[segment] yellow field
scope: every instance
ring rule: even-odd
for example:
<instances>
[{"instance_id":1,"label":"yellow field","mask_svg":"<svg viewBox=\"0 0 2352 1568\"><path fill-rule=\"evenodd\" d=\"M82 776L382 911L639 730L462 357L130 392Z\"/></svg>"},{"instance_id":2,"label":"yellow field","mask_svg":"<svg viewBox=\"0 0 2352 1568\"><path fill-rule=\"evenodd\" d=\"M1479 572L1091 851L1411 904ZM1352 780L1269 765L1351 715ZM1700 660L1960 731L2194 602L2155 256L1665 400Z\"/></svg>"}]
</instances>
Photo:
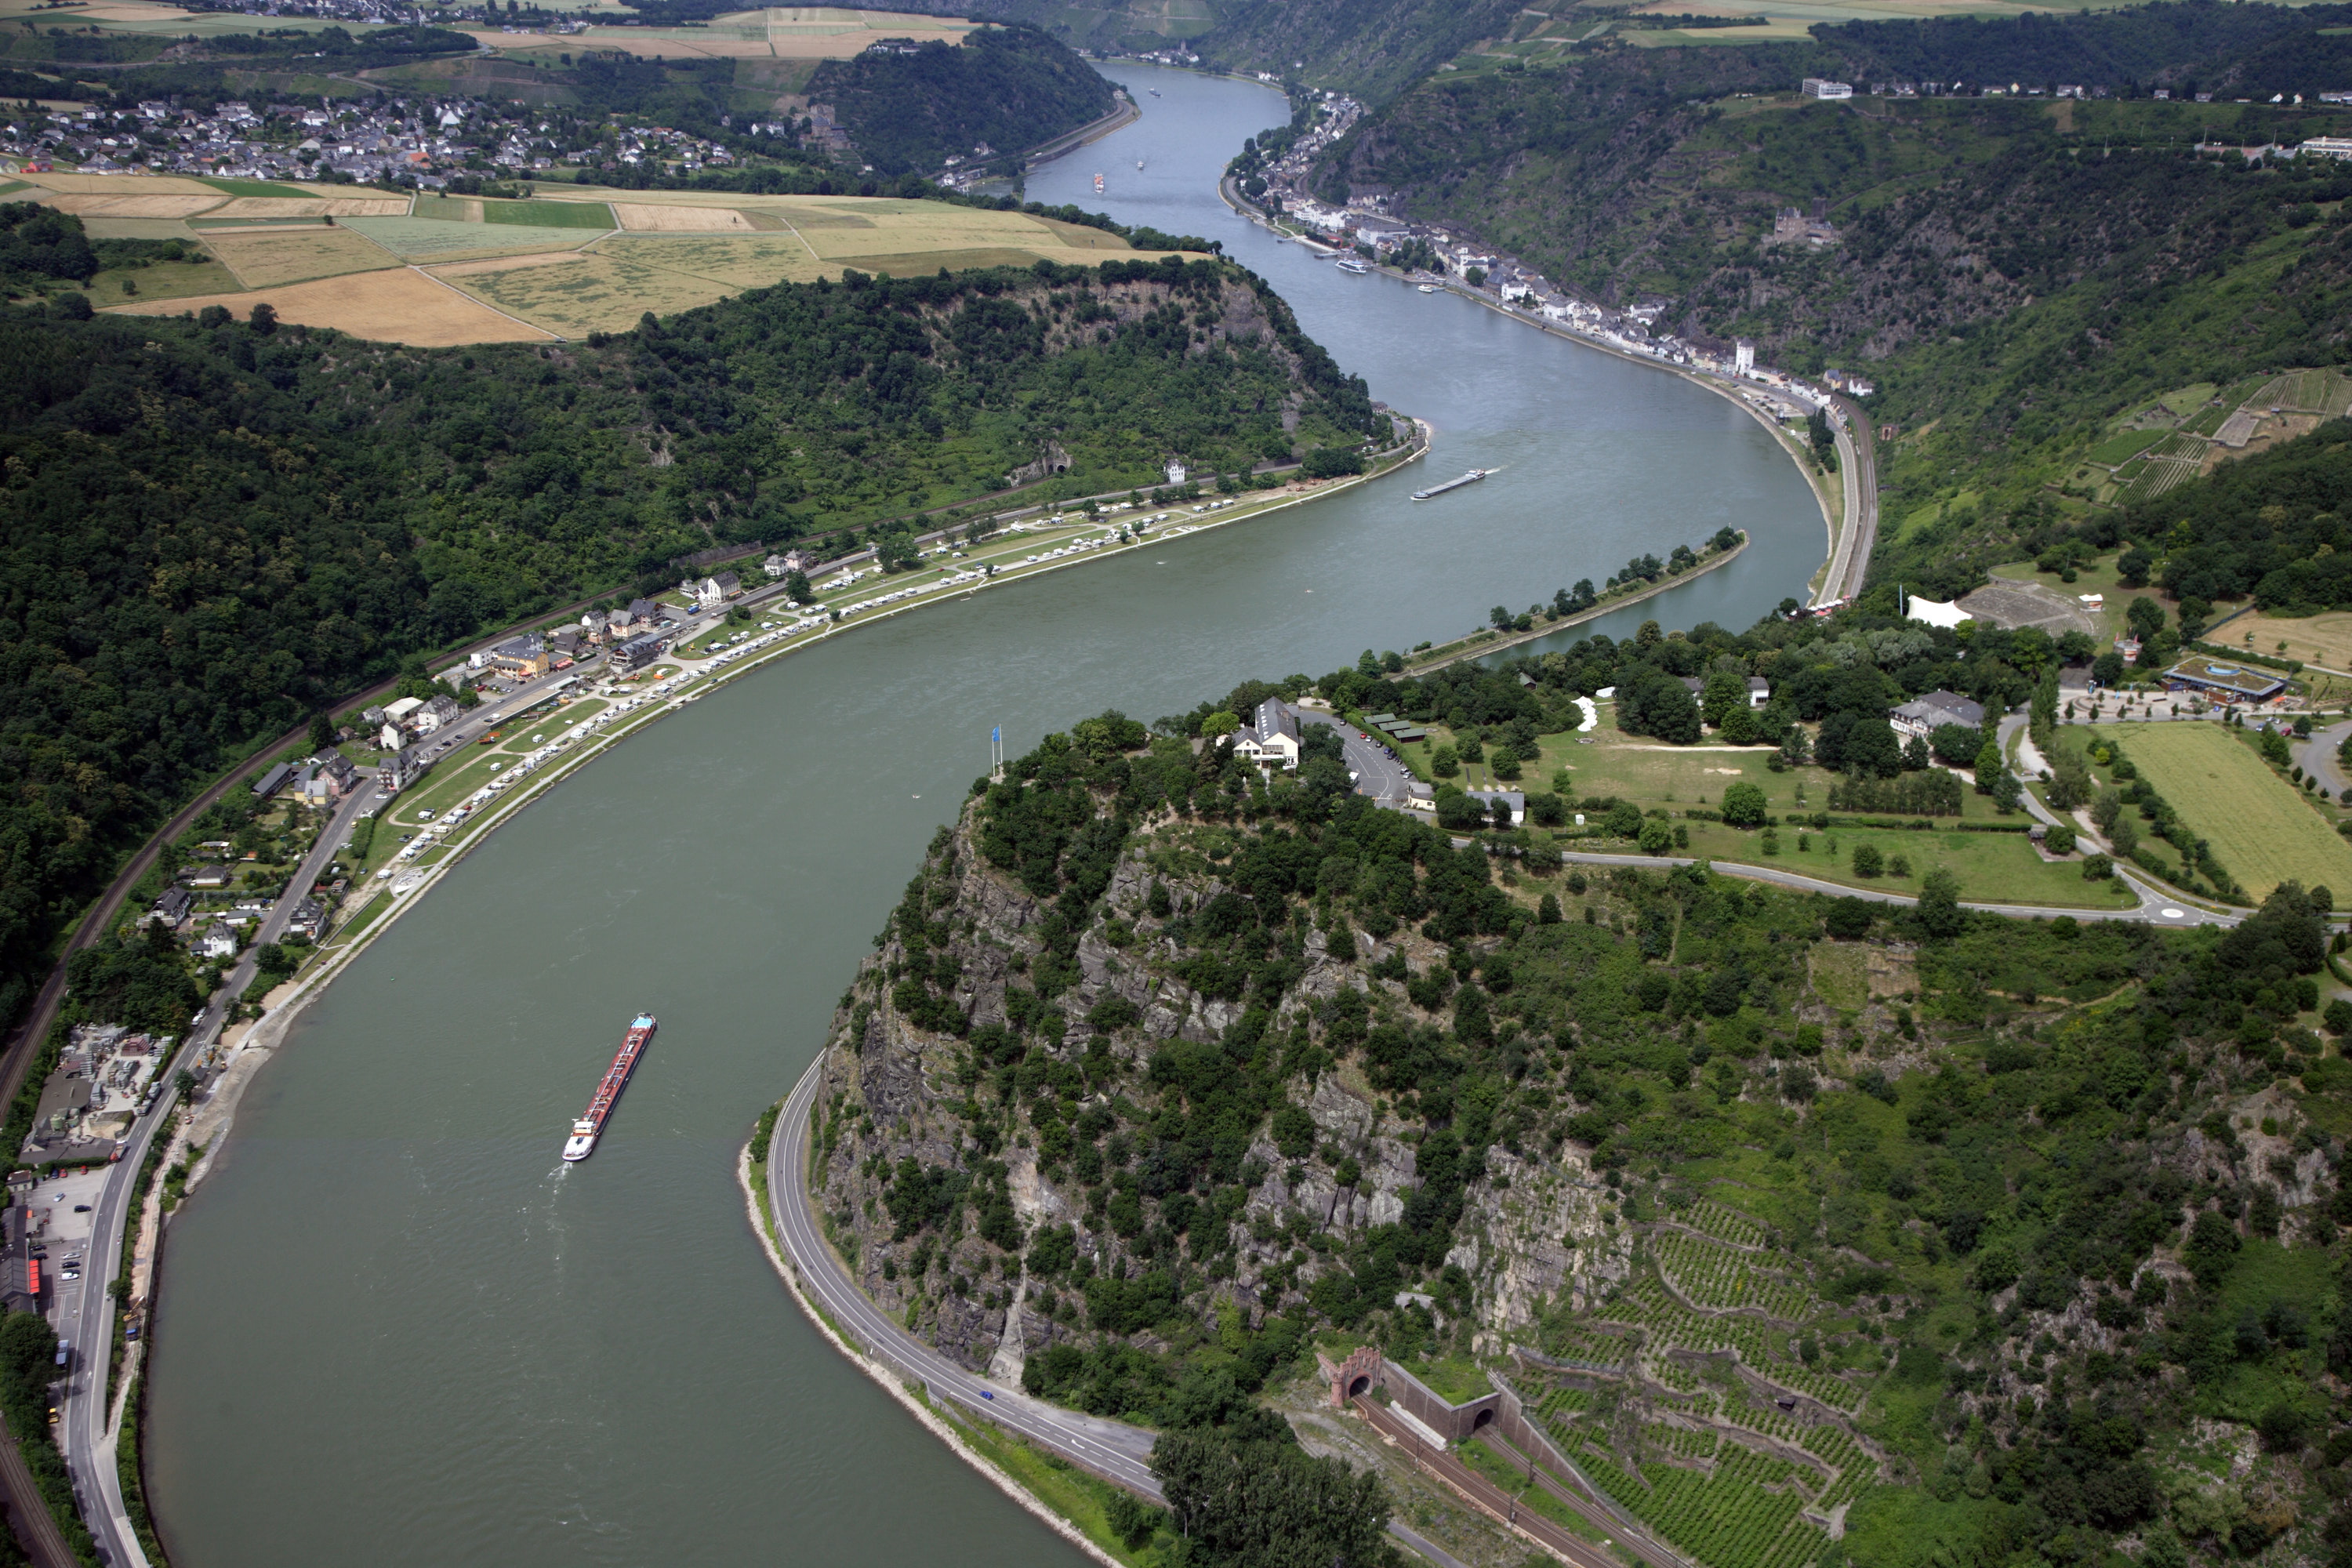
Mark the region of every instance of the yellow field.
<instances>
[{"instance_id":1,"label":"yellow field","mask_svg":"<svg viewBox=\"0 0 2352 1568\"><path fill-rule=\"evenodd\" d=\"M583 252L571 251L487 258L433 265L427 268L434 276L446 279L583 260Z\"/></svg>"},{"instance_id":2,"label":"yellow field","mask_svg":"<svg viewBox=\"0 0 2352 1568\"><path fill-rule=\"evenodd\" d=\"M209 210L223 199L221 193L215 192L204 196L175 195L149 195L59 194L49 205L63 212L82 217L184 218Z\"/></svg>"},{"instance_id":3,"label":"yellow field","mask_svg":"<svg viewBox=\"0 0 2352 1568\"><path fill-rule=\"evenodd\" d=\"M757 226L744 212L730 207L613 203L612 209L622 228L629 232L701 234L757 231Z\"/></svg>"},{"instance_id":4,"label":"yellow field","mask_svg":"<svg viewBox=\"0 0 2352 1568\"><path fill-rule=\"evenodd\" d=\"M73 195L209 196L215 202L227 199L226 194L196 180L173 176L100 175L68 173L38 173L18 176L27 182L58 193ZM77 11L78 16L88 13Z\"/></svg>"},{"instance_id":5,"label":"yellow field","mask_svg":"<svg viewBox=\"0 0 2352 1568\"><path fill-rule=\"evenodd\" d=\"M2117 726L2114 731L2126 755L2197 833L2209 840L2224 868L2258 900L2288 879L2338 889L2352 888L2352 845L2334 832L2316 809L2220 725L2206 722L2178 722L2141 726Z\"/></svg>"},{"instance_id":6,"label":"yellow field","mask_svg":"<svg viewBox=\"0 0 2352 1568\"><path fill-rule=\"evenodd\" d=\"M505 54L617 48L646 57L817 59L853 58L879 37L959 43L980 25L960 18L830 7L776 7L720 15L703 26L689 28L590 26L585 32L568 35L507 34L482 27L459 28Z\"/></svg>"},{"instance_id":7,"label":"yellow field","mask_svg":"<svg viewBox=\"0 0 2352 1568\"><path fill-rule=\"evenodd\" d=\"M2268 656L2293 658L2342 671L2352 671L2352 612L2328 611L2309 617L2287 618L2259 611L2232 620L2213 634L2211 641Z\"/></svg>"},{"instance_id":8,"label":"yellow field","mask_svg":"<svg viewBox=\"0 0 2352 1568\"><path fill-rule=\"evenodd\" d=\"M395 267L399 259L359 233L344 228L305 227L298 230L212 231L204 236L206 244L248 289Z\"/></svg>"},{"instance_id":9,"label":"yellow field","mask_svg":"<svg viewBox=\"0 0 2352 1568\"><path fill-rule=\"evenodd\" d=\"M413 269L402 268L318 280L264 290L110 307L110 314L175 314L219 304L243 319L257 303L268 302L284 322L339 330L363 338L432 348L496 342L543 342L553 335L509 320L453 289Z\"/></svg>"},{"instance_id":10,"label":"yellow field","mask_svg":"<svg viewBox=\"0 0 2352 1568\"><path fill-rule=\"evenodd\" d=\"M207 216L218 218L315 218L324 216L394 216L406 213L410 204L405 197L320 197L317 198L238 197Z\"/></svg>"},{"instance_id":11,"label":"yellow field","mask_svg":"<svg viewBox=\"0 0 2352 1568\"><path fill-rule=\"evenodd\" d=\"M743 287L661 267L600 248L581 254L574 265L552 266L544 256L524 258L527 265L497 271L469 268L454 283L506 311L568 338L580 338L593 331L626 331L647 311L663 316L710 303L738 292Z\"/></svg>"}]
</instances>

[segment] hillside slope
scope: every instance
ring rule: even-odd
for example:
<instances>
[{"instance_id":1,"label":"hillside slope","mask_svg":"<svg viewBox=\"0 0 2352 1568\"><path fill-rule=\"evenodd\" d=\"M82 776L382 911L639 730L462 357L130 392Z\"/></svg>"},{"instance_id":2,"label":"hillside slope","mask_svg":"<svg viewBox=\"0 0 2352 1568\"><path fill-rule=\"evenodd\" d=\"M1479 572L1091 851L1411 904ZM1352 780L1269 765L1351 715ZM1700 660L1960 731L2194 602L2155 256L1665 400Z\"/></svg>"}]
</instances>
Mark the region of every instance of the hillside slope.
<instances>
[{"instance_id":1,"label":"hillside slope","mask_svg":"<svg viewBox=\"0 0 2352 1568\"><path fill-rule=\"evenodd\" d=\"M807 89L812 99L832 104L858 150L884 175L936 172L951 154L970 158L980 144L1013 153L1047 142L1109 113L1116 103L1111 85L1063 44L1034 27L983 28L961 47L931 41L902 53L867 53L819 64Z\"/></svg>"},{"instance_id":2,"label":"hillside slope","mask_svg":"<svg viewBox=\"0 0 2352 1568\"><path fill-rule=\"evenodd\" d=\"M1812 374L1831 365L1866 369L1880 387L1871 412L1905 436L1882 454L1886 512L1897 520L1950 501L2003 520L2046 506L2043 495L2133 405L2175 388L2335 360L2352 347L2352 250L2338 216L2352 182L2334 165L2279 167L2199 154L2205 138L2293 141L2345 129L2347 115L2315 108L1965 98L1805 102L1790 91L1806 74L1869 78L1884 58L2000 58L2026 25L1968 23L1975 47L1941 55L1861 27L1828 29L1811 46L1600 51L1545 68L1433 78L1358 125L1318 170L1325 196L1381 195L1412 218L1454 223L1519 256L1559 284L1603 302L1664 301L1665 327L1706 344L1752 338L1766 361ZM1972 585L1973 566L1927 553L1883 554L1877 569L1947 593ZM1829 219L1834 243L1775 240L1775 215L1793 208ZM2278 56L2276 20L2260 18L2255 55ZM2100 29L2085 17L2067 26L2098 43ZM2116 52L2140 37L2115 23Z\"/></svg>"},{"instance_id":3,"label":"hillside slope","mask_svg":"<svg viewBox=\"0 0 2352 1568\"><path fill-rule=\"evenodd\" d=\"M1353 441L1375 421L1360 383L1343 376L1276 296L1238 268L1176 259L775 288L587 343L418 351L259 322L0 313L0 1016L14 1013L56 933L122 850L239 745L282 731L402 660L574 598L675 581L671 559L718 543L782 540L989 493L1052 448L1069 469L1046 496L1151 481L1171 451L1221 472L1298 443Z\"/></svg>"},{"instance_id":4,"label":"hillside slope","mask_svg":"<svg viewBox=\"0 0 2352 1568\"><path fill-rule=\"evenodd\" d=\"M1821 1561L1895 1564L2089 1560L2120 1543L2166 1564L2281 1549L2283 1562L2326 1557L2352 1434L2332 1431L2352 1351L2338 1226L2352 1217L2340 1177L2352 1065L2314 1026L2324 937L2310 898L2292 885L2230 933L1970 916L1932 885L1915 911L1795 895L1691 870L1585 874L1552 864L1540 837L1450 837L1353 796L1328 743L1269 789L1220 742L1211 705L1151 734L1114 712L1050 737L942 830L835 1018L818 1115L817 1201L836 1245L874 1299L961 1362L1096 1413L1180 1426L1205 1384L1286 1380L1311 1333L1373 1342L1436 1380L1517 1344L1522 1391L1601 1485L1707 1568Z\"/></svg>"}]
</instances>

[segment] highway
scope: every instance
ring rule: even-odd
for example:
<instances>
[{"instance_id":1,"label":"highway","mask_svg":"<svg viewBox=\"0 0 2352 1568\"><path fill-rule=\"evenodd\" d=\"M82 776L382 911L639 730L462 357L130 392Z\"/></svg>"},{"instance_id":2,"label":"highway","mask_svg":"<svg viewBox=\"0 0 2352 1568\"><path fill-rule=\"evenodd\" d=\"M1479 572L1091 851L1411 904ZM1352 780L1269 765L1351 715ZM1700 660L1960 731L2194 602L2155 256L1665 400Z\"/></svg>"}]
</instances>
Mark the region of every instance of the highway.
<instances>
[{"instance_id":1,"label":"highway","mask_svg":"<svg viewBox=\"0 0 2352 1568\"><path fill-rule=\"evenodd\" d=\"M1835 547L1812 604L1822 605L1859 594L1865 577L1878 521L1874 437L1867 414L1850 400L1833 399L1832 413L1843 415L1843 425L1833 420L1843 498L1843 525L1838 531Z\"/></svg>"}]
</instances>

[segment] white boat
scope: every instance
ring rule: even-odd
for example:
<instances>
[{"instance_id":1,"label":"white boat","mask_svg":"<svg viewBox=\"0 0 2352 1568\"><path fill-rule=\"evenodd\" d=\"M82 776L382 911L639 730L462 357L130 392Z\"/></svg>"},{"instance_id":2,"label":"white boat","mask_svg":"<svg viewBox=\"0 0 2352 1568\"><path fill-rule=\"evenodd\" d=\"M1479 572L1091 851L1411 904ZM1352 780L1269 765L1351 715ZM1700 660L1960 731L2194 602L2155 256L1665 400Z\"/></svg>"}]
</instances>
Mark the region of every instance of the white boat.
<instances>
[{"instance_id":1,"label":"white boat","mask_svg":"<svg viewBox=\"0 0 2352 1568\"><path fill-rule=\"evenodd\" d=\"M1137 167L1139 171L1145 169L1145 162L1139 158L1137 163Z\"/></svg>"},{"instance_id":2,"label":"white boat","mask_svg":"<svg viewBox=\"0 0 2352 1568\"><path fill-rule=\"evenodd\" d=\"M1355 275L1367 275L1370 269L1369 265L1361 259L1350 258L1339 260L1337 264L1337 270Z\"/></svg>"},{"instance_id":3,"label":"white boat","mask_svg":"<svg viewBox=\"0 0 2352 1568\"><path fill-rule=\"evenodd\" d=\"M1433 294L1439 290L1434 284L1423 283L1418 286L1418 291L1423 294Z\"/></svg>"}]
</instances>

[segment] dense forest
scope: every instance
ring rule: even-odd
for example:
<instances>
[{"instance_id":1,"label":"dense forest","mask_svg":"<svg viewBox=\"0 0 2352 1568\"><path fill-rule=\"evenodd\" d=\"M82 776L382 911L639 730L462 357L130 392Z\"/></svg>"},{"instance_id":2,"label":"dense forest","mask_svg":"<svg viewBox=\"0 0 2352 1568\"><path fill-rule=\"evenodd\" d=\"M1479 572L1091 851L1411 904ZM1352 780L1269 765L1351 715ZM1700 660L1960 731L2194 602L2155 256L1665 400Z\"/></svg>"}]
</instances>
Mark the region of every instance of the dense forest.
<instances>
[{"instance_id":1,"label":"dense forest","mask_svg":"<svg viewBox=\"0 0 2352 1568\"><path fill-rule=\"evenodd\" d=\"M1505 1339L1587 1358L1597 1324L1645 1322L1643 1290L1660 1251L1696 1210L1727 1203L1767 1250L1747 1261L1800 1282L1790 1329L1742 1348L1759 1373L1832 1402L1886 1454L1819 1561L1906 1566L2094 1562L2128 1543L2151 1568L2253 1555L2284 1538L2312 1560L2349 1527L2328 1378L2352 1373L2339 1227L2352 1222L2338 1125L2352 1077L2319 1029L2328 893L2287 885L2230 931L2017 920L1968 912L1937 872L1914 908L1826 899L1713 875L1706 865L1587 874L1524 829L1464 840L1350 795L1333 736L1271 784L1214 739L1276 688L1252 683L1148 729L1112 712L1049 737L944 829L845 998L819 1112L821 1203L867 1289L942 1349L976 1363L1019 1327L1032 1391L1169 1429L1162 1476L1213 1468L1248 1433L1236 1400L1304 1369L1308 1336L1334 1329L1380 1344L1409 1366ZM1509 668L1392 688L1401 712L1454 705L1454 721L1566 721L1549 694L1520 688ZM1591 1277L1529 1307L1507 1299L1512 1270L1534 1266L1519 1203L1567 1205ZM1892 956L1903 988L1843 994L1857 945ZM1891 624L1780 648L1800 660L1913 633ZM1010 1170L1050 1194L1048 1219L1024 1229L1008 1199ZM1390 698L1375 678L1339 673L1320 684L1336 702ZM2200 1468L2215 1445L2245 1457L2225 1484ZM1605 653L1552 689L1580 686L1629 651ZM1645 638L1631 659L1693 662ZM2352 1030L2352 1006L2329 1011L2326 1037Z\"/></svg>"},{"instance_id":2,"label":"dense forest","mask_svg":"<svg viewBox=\"0 0 2352 1568\"><path fill-rule=\"evenodd\" d=\"M2163 6L2065 18L1824 26L1808 46L1580 51L1556 66L1433 78L1365 121L1327 156L1318 174L1326 196L1380 191L1412 217L1459 222L1582 295L1619 305L1663 300L1670 329L1705 344L1752 338L1768 361L1810 375L1833 365L1866 367L1878 384L1873 416L1915 434L1881 454L1883 505L1891 517L1958 500L1969 548L1887 530L1874 570L1948 595L1974 584L1982 561L2006 559L2043 507L2042 486L2063 476L2110 420L2161 391L2268 368L2331 363L2352 352L2352 230L2337 221L2352 176L2321 159L2282 164L2198 154L2200 141L2290 142L2343 130L2346 115L2316 106L1933 98L1765 104L1809 74L1884 79L1922 62L1956 74L2031 62L2053 73L2094 56L2146 79L2219 68L2230 47L2293 53L2327 16L2259 6ZM1831 247L1774 243L1773 215L1792 206L1826 215L1837 230Z\"/></svg>"},{"instance_id":3,"label":"dense forest","mask_svg":"<svg viewBox=\"0 0 2352 1568\"><path fill-rule=\"evenodd\" d=\"M0 1012L16 1012L55 934L124 849L236 748L283 730L414 653L592 594L669 581L671 559L701 548L876 521L993 492L1053 442L1069 461L1049 496L1150 481L1171 453L1221 472L1321 441L1349 446L1381 428L1360 381L1344 376L1261 282L1230 264L1171 260L781 286L588 343L415 351L207 311L200 319L95 317L15 308L0 319Z\"/></svg>"},{"instance_id":4,"label":"dense forest","mask_svg":"<svg viewBox=\"0 0 2352 1568\"><path fill-rule=\"evenodd\" d=\"M982 143L1007 154L1035 147L1108 114L1117 103L1110 83L1064 45L1034 28L999 26L975 32L960 47L930 40L907 52L876 52L820 63L807 88L812 100L830 103L859 152L883 174L937 171L951 154L970 159Z\"/></svg>"}]
</instances>

